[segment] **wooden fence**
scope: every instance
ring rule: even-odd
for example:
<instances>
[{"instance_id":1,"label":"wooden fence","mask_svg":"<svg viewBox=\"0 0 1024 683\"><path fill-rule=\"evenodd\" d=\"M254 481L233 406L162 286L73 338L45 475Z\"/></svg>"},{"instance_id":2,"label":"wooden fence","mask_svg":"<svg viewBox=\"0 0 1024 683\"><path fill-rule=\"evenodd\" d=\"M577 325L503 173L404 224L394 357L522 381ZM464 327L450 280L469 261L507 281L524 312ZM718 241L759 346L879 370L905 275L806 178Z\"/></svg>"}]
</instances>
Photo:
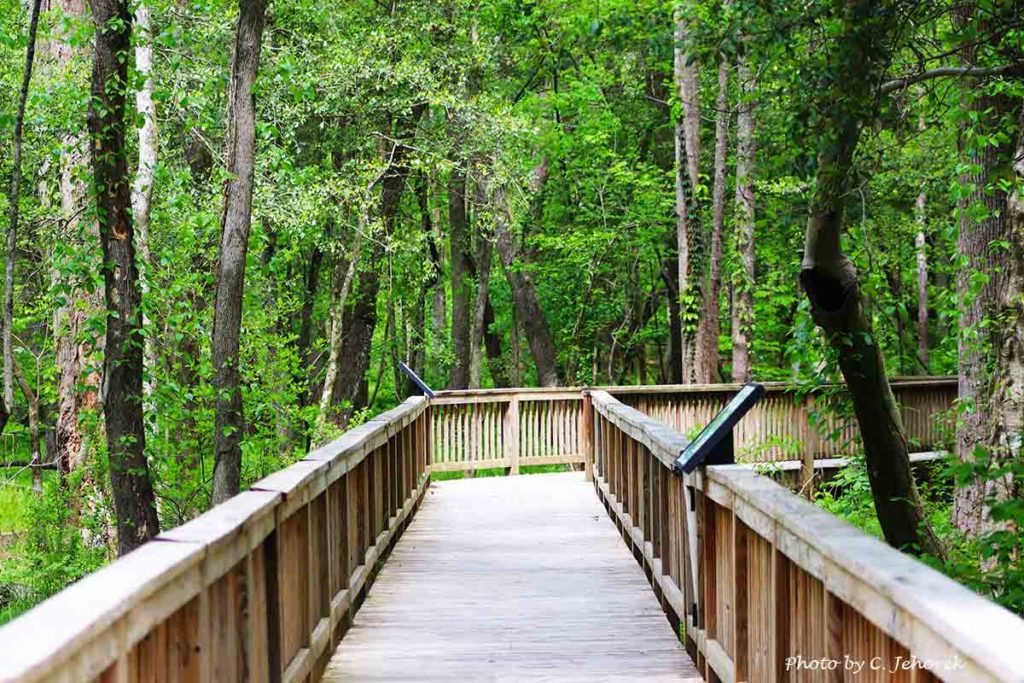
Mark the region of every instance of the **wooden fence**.
<instances>
[{"instance_id":1,"label":"wooden fence","mask_svg":"<svg viewBox=\"0 0 1024 683\"><path fill-rule=\"evenodd\" d=\"M734 431L737 461L764 462L841 457L853 453L859 440L859 431L855 419L842 408L836 385L824 385L814 389L800 388L789 383L764 382L765 395L739 423ZM606 388L611 395L642 413L667 424L685 435L706 424L729 401L740 385L685 385ZM890 383L899 406L908 441L913 451L941 451L944 441L951 434L950 409L958 394L957 378L896 378Z\"/></svg>"},{"instance_id":2,"label":"wooden fence","mask_svg":"<svg viewBox=\"0 0 1024 683\"><path fill-rule=\"evenodd\" d=\"M520 466L554 464L584 463L579 442L581 390L518 389L514 390L465 391L443 392L431 400L432 412L432 450L431 471L454 471L487 468L508 468L511 474L518 474Z\"/></svg>"},{"instance_id":3,"label":"wooden fence","mask_svg":"<svg viewBox=\"0 0 1024 683\"><path fill-rule=\"evenodd\" d=\"M417 396L357 428L181 527L175 528L51 598L0 631L0 679L15 681L291 681L316 680L357 610L380 561L408 523L428 484L429 443L427 401Z\"/></svg>"},{"instance_id":4,"label":"wooden fence","mask_svg":"<svg viewBox=\"0 0 1024 683\"><path fill-rule=\"evenodd\" d=\"M581 388L559 389L514 389L474 391L442 391L431 402L433 413L431 428L433 447L432 472L502 467L516 474L523 465L583 463L580 440L581 418ZM746 462L772 462L846 456L855 451L858 432L855 421L825 406L838 403L830 384L808 392L786 383L767 383L765 397L741 420L734 431L737 459ZM685 434L708 423L738 389L740 385L673 385L602 388L619 400ZM891 382L913 451L938 451L948 433L948 420L939 419L948 413L958 392L956 378L903 378Z\"/></svg>"},{"instance_id":5,"label":"wooden fence","mask_svg":"<svg viewBox=\"0 0 1024 683\"><path fill-rule=\"evenodd\" d=\"M671 470L686 441L677 431L621 403L604 391L592 393L594 479L597 492L650 581L673 624L684 626L686 648L708 681L852 680L854 667L862 665L857 681L1021 681L1024 673L1024 621L946 577L815 506L747 466L714 466L683 478Z\"/></svg>"}]
</instances>

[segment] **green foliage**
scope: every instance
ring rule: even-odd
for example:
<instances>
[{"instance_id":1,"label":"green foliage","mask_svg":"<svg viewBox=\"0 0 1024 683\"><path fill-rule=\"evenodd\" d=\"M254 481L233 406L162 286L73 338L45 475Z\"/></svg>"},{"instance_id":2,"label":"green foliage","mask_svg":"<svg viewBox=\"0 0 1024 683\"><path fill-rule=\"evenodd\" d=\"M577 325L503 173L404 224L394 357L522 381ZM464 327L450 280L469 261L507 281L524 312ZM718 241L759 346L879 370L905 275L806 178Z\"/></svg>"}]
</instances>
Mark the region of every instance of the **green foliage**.
<instances>
[{"instance_id":1,"label":"green foliage","mask_svg":"<svg viewBox=\"0 0 1024 683\"><path fill-rule=\"evenodd\" d=\"M687 52L701 63L702 148L697 186L702 222L710 226L716 61L744 57L756 75L756 267L751 362L757 380L793 380L820 397L813 420L838 436L853 418L851 407L821 386L838 377L834 354L815 326L797 277L820 137L817 105L837 75L822 50L842 27L837 2L804 3L506 0L313 3L309 0L276 0L270 5L255 93L258 117L253 219L242 304L243 486L249 485L343 430L319 413L333 320L352 332L358 285L372 274L380 278L368 362L354 397L329 407L352 427L404 399L406 388L395 361L413 361L433 388L447 387L453 365L448 184L456 168L467 176L473 264L505 220L518 257L508 265L492 257L489 292L498 351L488 348L481 384L536 384L537 374L506 275L523 272L533 281L566 385L669 382L670 306L676 261L674 137L681 106L673 78L675 13L693 21ZM98 390L106 315L87 164L81 159L91 66L92 21L54 7L42 17L40 51L28 103L15 279L14 352L39 397L44 434L54 428L62 399L76 397L90 487L88 515L69 517L59 509L75 489L46 486L40 499L0 486L0 519L18 533L2 569L9 615L107 558L110 506ZM226 101L237 2L152 0L154 77L160 142L146 261L140 257L147 346L145 413L147 453L163 527L179 524L207 510L213 466L213 370L210 358L214 283L223 199ZM858 268L868 316L890 373L956 373L961 342L982 343L995 321L961 331L958 311L991 280L992 273L969 272L963 292L955 284L965 265L957 246L960 218L984 215L965 178L976 167L956 154L1006 143L1014 121L993 132L982 126L971 104L983 94L1021 98L1019 79L997 78L974 90L929 84L881 98L875 125L865 128L850 180L844 248ZM900 76L956 54L959 40L984 36L980 19L955 27L948 4L894 3L903 31L889 71ZM26 3L0 0L0 146L10 138L25 49ZM720 348L722 376L731 370L730 286L738 288L733 176L737 153L728 149ZM928 271L930 359L917 357L917 233L925 235ZM863 474L852 468L826 506L870 527ZM60 386L61 343L73 336L71 349L83 366L75 387ZM412 128L401 174L385 154L415 110L424 110ZM981 49L980 65L1020 52L1021 30ZM1014 540L997 535L969 552L1002 566ZM382 184L400 175L403 184L394 221L382 216ZM27 452L26 403L19 396L7 431ZM359 235L364 243L348 300L336 300ZM698 287L681 295L687 330L697 325ZM792 440L761 444L740 457L754 460L764 448L796 455L799 444ZM1008 523L1021 513L1017 505L995 506L992 513ZM741 101L733 68L728 93L731 108ZM10 154L0 152L0 178L10 172ZM133 167L138 136L127 130ZM0 216L9 210L6 192L0 194ZM1013 587L1014 575L989 575ZM131 87L143 82L132 64Z\"/></svg>"},{"instance_id":2,"label":"green foliage","mask_svg":"<svg viewBox=\"0 0 1024 683\"><path fill-rule=\"evenodd\" d=\"M55 478L47 477L42 492L27 497L24 501L23 527L19 532L13 546L0 551L0 555L8 555L0 565L0 623L4 623L85 575L99 568L109 559L108 549L86 540L101 535L100 521L84 513L74 520L70 518L71 498L80 494L73 486L82 484L79 477L69 481L69 486L63 488Z\"/></svg>"},{"instance_id":3,"label":"green foliage","mask_svg":"<svg viewBox=\"0 0 1024 683\"><path fill-rule=\"evenodd\" d=\"M932 464L927 470L927 478L918 482L929 523L946 549L947 557L943 560L928 556L921 557L923 561L952 578L1020 615L1024 615L1024 570L1018 561L1024 541L1014 529L1020 529L1024 523L1024 507L1019 499L998 502L990 499L992 527L978 538L970 538L951 523L954 489L975 476L994 481L1009 474L1016 476L1024 475L1024 464L1017 459L994 465L981 448L973 464L964 464L951 456ZM867 474L862 458L853 458L850 463L816 493L815 500L818 505L880 539L882 535L875 513Z\"/></svg>"}]
</instances>

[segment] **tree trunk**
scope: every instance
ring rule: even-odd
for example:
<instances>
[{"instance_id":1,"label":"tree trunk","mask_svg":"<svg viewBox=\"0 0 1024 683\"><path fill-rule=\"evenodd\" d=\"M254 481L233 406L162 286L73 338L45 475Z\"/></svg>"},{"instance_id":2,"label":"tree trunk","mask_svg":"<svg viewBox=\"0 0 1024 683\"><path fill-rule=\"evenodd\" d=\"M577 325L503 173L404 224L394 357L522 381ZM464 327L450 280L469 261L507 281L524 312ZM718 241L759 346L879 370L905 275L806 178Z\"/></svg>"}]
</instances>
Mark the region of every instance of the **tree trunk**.
<instances>
[{"instance_id":1,"label":"tree trunk","mask_svg":"<svg viewBox=\"0 0 1024 683\"><path fill-rule=\"evenodd\" d=\"M720 381L718 348L720 327L719 317L720 309L722 250L726 193L726 171L730 115L728 107L729 64L723 56L719 65L718 84L719 88L716 105L716 135L714 157L714 175L712 201L713 205L713 215L707 280L702 290L703 299L697 333L696 364L696 379L700 384Z\"/></svg>"},{"instance_id":2,"label":"tree trunk","mask_svg":"<svg viewBox=\"0 0 1024 683\"><path fill-rule=\"evenodd\" d=\"M92 101L88 115L93 173L97 192L97 212L103 255L103 270L107 311L103 399L110 474L117 520L118 553L123 556L160 532L154 495L145 454L145 434L142 406L143 351L140 298L128 177L125 109L131 31L130 15L126 0L91 0L96 32L92 87Z\"/></svg>"},{"instance_id":3,"label":"tree trunk","mask_svg":"<svg viewBox=\"0 0 1024 683\"><path fill-rule=\"evenodd\" d=\"M1006 463L1021 462L1022 454L1021 436L1024 432L1024 188L1024 107L1019 116L1017 143L1012 165L1012 191L1008 198L1003 220L1004 234L1009 246L1006 257L1007 269L997 296L997 318L1002 323L993 327L993 345L995 352L994 374L991 391L992 432L989 437L992 459L991 468L1001 468L1006 473L999 475L991 474L977 484L981 490L982 508L980 530L982 534L1001 528L1013 538L1020 538L1021 530L1013 521L1000 522L993 519L992 506L1021 500L1024 495L1020 479L1006 468ZM1000 562L1014 561L1020 558L994 558Z\"/></svg>"},{"instance_id":4,"label":"tree trunk","mask_svg":"<svg viewBox=\"0 0 1024 683\"><path fill-rule=\"evenodd\" d=\"M756 145L754 112L756 105L754 100L757 86L746 56L741 54L738 63L738 72L741 100L737 115L736 208L736 245L739 258L739 267L734 280L732 318L732 379L737 382L746 382L751 380L750 346L752 339L754 312L753 290L755 281L755 165Z\"/></svg>"},{"instance_id":5,"label":"tree trunk","mask_svg":"<svg viewBox=\"0 0 1024 683\"><path fill-rule=\"evenodd\" d=\"M32 4L24 70L14 125L12 165L8 199L9 203L9 223L6 235L6 249L4 291L4 307L2 323L3 344L3 404L0 408L0 432L2 432L13 410L13 384L14 364L12 338L13 334L14 267L19 216L22 140L26 105L31 80L36 44L36 38L41 0L35 0Z\"/></svg>"},{"instance_id":6,"label":"tree trunk","mask_svg":"<svg viewBox=\"0 0 1024 683\"><path fill-rule=\"evenodd\" d=\"M300 364L299 376L295 378L302 388L299 397L300 406L309 406L309 396L310 390L308 378L314 364L311 351L313 336L313 312L319 287L320 275L323 259L323 251L319 245L315 245L308 260L304 284L303 301L299 314L299 326L296 342L296 354Z\"/></svg>"},{"instance_id":7,"label":"tree trunk","mask_svg":"<svg viewBox=\"0 0 1024 683\"><path fill-rule=\"evenodd\" d=\"M453 168L449 181L448 194L451 262L452 312L451 329L452 349L454 360L449 385L450 389L466 389L469 385L470 345L470 324L472 293L471 286L470 238L469 234L466 207L466 181L464 173L459 168Z\"/></svg>"},{"instance_id":8,"label":"tree trunk","mask_svg":"<svg viewBox=\"0 0 1024 683\"><path fill-rule=\"evenodd\" d=\"M255 145L256 110L253 89L258 71L266 5L264 0L240 0L239 11L228 96L228 121L226 163L230 177L226 185L222 220L212 340L216 409L214 443L214 469L211 501L214 506L239 493L241 479L241 441L244 425L239 363L240 338L245 266L251 223Z\"/></svg>"},{"instance_id":9,"label":"tree trunk","mask_svg":"<svg viewBox=\"0 0 1024 683\"><path fill-rule=\"evenodd\" d=\"M917 317L918 339L918 358L927 375L928 373L930 355L929 336L928 291L928 278L927 243L925 227L926 223L926 194L921 191L916 200L919 228L915 238L917 273Z\"/></svg>"},{"instance_id":10,"label":"tree trunk","mask_svg":"<svg viewBox=\"0 0 1024 683\"><path fill-rule=\"evenodd\" d=\"M987 449L992 443L992 426L995 420L991 398L999 393L991 372L998 348L992 344L998 340L990 329L1001 292L1006 286L1003 281L1009 262L1006 249L992 247L994 242L1013 241L1008 232L1010 221L1002 218L1007 209L1007 196L1002 178L1013 154L1013 138L1007 135L1013 103L1006 94L991 94L965 82L963 91L973 122L972 135L961 135L962 166L967 169L960 179L961 186L969 189L959 202L960 230L957 247L965 262L957 274L957 290L960 308L958 348L959 360L959 401L964 409L957 421L957 456L965 463L974 462L976 448ZM986 527L986 481L977 477L956 490L952 522L969 535L979 536ZM962 59L968 65L975 62L977 47L970 44L963 52ZM969 14L977 9L965 4L962 12ZM1007 377L1008 368L1001 368L1000 375ZM979 287L979 276L985 276Z\"/></svg>"},{"instance_id":11,"label":"tree trunk","mask_svg":"<svg viewBox=\"0 0 1024 683\"><path fill-rule=\"evenodd\" d=\"M33 488L38 493L42 491L41 466L43 464L40 443L40 409L37 392L33 391L19 364L15 360L13 364L13 370L23 395L28 405L28 417L30 436L31 462L33 471Z\"/></svg>"},{"instance_id":12,"label":"tree trunk","mask_svg":"<svg viewBox=\"0 0 1024 683\"><path fill-rule=\"evenodd\" d=\"M492 253L492 245L489 234L478 234L477 262L476 266L478 283L473 315L470 344L471 350L470 356L469 383L469 388L480 388L484 353L484 339L487 332L487 308L489 304L488 295Z\"/></svg>"},{"instance_id":13,"label":"tree trunk","mask_svg":"<svg viewBox=\"0 0 1024 683\"><path fill-rule=\"evenodd\" d=\"M149 284L147 271L151 267L150 242L151 205L158 150L158 138L156 120L156 109L153 97L154 83L152 74L153 66L152 34L150 24L150 8L147 2L141 2L136 6L134 19L136 32L135 61L137 72L143 79L143 84L136 94L136 110L143 122L138 134L138 165L132 190L132 208L138 236L137 243L142 266L141 290L144 298L148 292ZM155 363L155 350L152 337L147 334L144 355L144 363L152 373ZM153 392L152 378L144 378L144 392L147 396ZM145 316L142 324L147 328L150 321Z\"/></svg>"},{"instance_id":14,"label":"tree trunk","mask_svg":"<svg viewBox=\"0 0 1024 683\"><path fill-rule=\"evenodd\" d=\"M539 303L534 285L529 273L522 269L514 241L508 225L508 206L502 206L501 210L496 212L494 230L495 228L496 247L502 262L507 280L510 286L517 317L524 333L537 369L538 381L542 387L561 386L561 381L558 370L556 349L545 317Z\"/></svg>"},{"instance_id":15,"label":"tree trunk","mask_svg":"<svg viewBox=\"0 0 1024 683\"><path fill-rule=\"evenodd\" d=\"M83 435L79 427L79 413L98 408L99 372L91 372L83 378L82 374L92 355L103 348L102 336L94 342L80 340L88 319L103 310L102 294L83 286L77 279L65 277L61 268L56 267L51 270L51 287L65 287L69 292L68 300L56 308L53 317L53 330L57 376L57 415L54 433L55 455L62 481L69 472L79 467L85 461L86 451ZM59 240L80 250L90 251L99 237L98 227L92 217L85 218L88 190L84 179L89 161L88 137L80 133L65 135L61 142L60 173L61 223L58 233ZM67 34L60 34L56 40L44 43L43 52L49 54L56 62L58 69L68 70L77 50ZM79 21L86 16L86 3L82 0L62 0L59 4L62 12Z\"/></svg>"},{"instance_id":16,"label":"tree trunk","mask_svg":"<svg viewBox=\"0 0 1024 683\"><path fill-rule=\"evenodd\" d=\"M857 415L875 508L884 535L889 545L917 553L923 552L941 556L941 547L927 523L910 469L908 450L900 413L886 375L882 355L865 312L856 269L841 249L843 201L862 124L875 117L875 94L889 59L889 12L879 0L854 0L845 6L841 33L836 40L827 68L836 75L821 94L816 189L810 206L800 278L811 306L812 314L836 352Z\"/></svg>"},{"instance_id":17,"label":"tree trunk","mask_svg":"<svg viewBox=\"0 0 1024 683\"><path fill-rule=\"evenodd\" d=\"M319 410L319 421L322 426L327 420L336 387L342 356L344 339L343 330L349 293L361 259L362 243L367 226L360 209L360 215L354 243L346 261L339 253L333 280L330 310L330 329L328 359L326 367L326 374L321 394Z\"/></svg>"},{"instance_id":18,"label":"tree trunk","mask_svg":"<svg viewBox=\"0 0 1024 683\"><path fill-rule=\"evenodd\" d=\"M694 276L698 271L696 253L701 231L699 210L694 193L699 182L699 160L700 156L699 67L692 55L687 53L687 44L690 39L690 31L685 19L677 17L675 24L674 73L679 99L684 109L676 124L675 138L677 245L677 277L680 312L680 361L683 384L694 381L696 360L695 327L699 298L699 284Z\"/></svg>"},{"instance_id":19,"label":"tree trunk","mask_svg":"<svg viewBox=\"0 0 1024 683\"><path fill-rule=\"evenodd\" d=\"M331 402L342 407L330 417L334 423L343 428L354 410L365 407L368 397L366 374L369 367L373 336L377 319L377 298L380 288L378 265L384 257L382 242L375 239L369 259L360 277L354 307L343 325L349 330L344 339L336 379L331 388ZM425 105L418 104L413 107L411 114L399 121L392 145L383 151L388 162L381 181L380 214L385 233L388 237L393 234L400 202L410 171L406 158L410 149L405 143L415 135L416 126L425 109Z\"/></svg>"},{"instance_id":20,"label":"tree trunk","mask_svg":"<svg viewBox=\"0 0 1024 683\"><path fill-rule=\"evenodd\" d=\"M421 216L421 224L427 244L431 267L431 275L428 281L428 289L432 292L431 303L431 335L435 345L447 335L447 296L444 281L442 242L439 226L440 221L435 219L434 211L429 207L429 184L424 174L419 174L416 188L418 204ZM426 369L429 358L425 357L424 368ZM435 360L429 363L433 369Z\"/></svg>"}]
</instances>

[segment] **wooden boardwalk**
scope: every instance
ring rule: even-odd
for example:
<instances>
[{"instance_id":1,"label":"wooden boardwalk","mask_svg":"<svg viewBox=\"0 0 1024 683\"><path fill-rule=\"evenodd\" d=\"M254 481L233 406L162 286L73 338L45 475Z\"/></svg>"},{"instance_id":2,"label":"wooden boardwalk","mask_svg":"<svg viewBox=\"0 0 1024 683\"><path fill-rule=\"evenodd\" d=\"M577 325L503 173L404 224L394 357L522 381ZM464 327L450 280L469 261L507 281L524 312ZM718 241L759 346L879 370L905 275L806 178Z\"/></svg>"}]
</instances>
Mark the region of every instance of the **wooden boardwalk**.
<instances>
[{"instance_id":1,"label":"wooden boardwalk","mask_svg":"<svg viewBox=\"0 0 1024 683\"><path fill-rule=\"evenodd\" d=\"M433 482L421 507L384 566L324 675L326 681L438 680L677 681L702 680L673 632L645 577L581 473L567 473Z\"/></svg>"}]
</instances>

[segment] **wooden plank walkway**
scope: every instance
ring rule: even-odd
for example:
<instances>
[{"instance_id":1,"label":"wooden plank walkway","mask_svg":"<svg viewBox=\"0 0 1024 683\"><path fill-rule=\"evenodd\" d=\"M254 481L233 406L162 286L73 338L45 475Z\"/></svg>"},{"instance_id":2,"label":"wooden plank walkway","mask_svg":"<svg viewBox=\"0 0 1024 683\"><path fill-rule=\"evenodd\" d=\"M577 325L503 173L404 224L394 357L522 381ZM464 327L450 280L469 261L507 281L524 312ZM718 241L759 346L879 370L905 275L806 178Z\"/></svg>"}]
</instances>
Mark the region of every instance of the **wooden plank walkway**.
<instances>
[{"instance_id":1,"label":"wooden plank walkway","mask_svg":"<svg viewBox=\"0 0 1024 683\"><path fill-rule=\"evenodd\" d=\"M553 681L701 681L662 611L642 571L633 558L581 472L433 482L416 516L394 549L328 667L324 681L443 680L478 681L548 680Z\"/></svg>"}]
</instances>

